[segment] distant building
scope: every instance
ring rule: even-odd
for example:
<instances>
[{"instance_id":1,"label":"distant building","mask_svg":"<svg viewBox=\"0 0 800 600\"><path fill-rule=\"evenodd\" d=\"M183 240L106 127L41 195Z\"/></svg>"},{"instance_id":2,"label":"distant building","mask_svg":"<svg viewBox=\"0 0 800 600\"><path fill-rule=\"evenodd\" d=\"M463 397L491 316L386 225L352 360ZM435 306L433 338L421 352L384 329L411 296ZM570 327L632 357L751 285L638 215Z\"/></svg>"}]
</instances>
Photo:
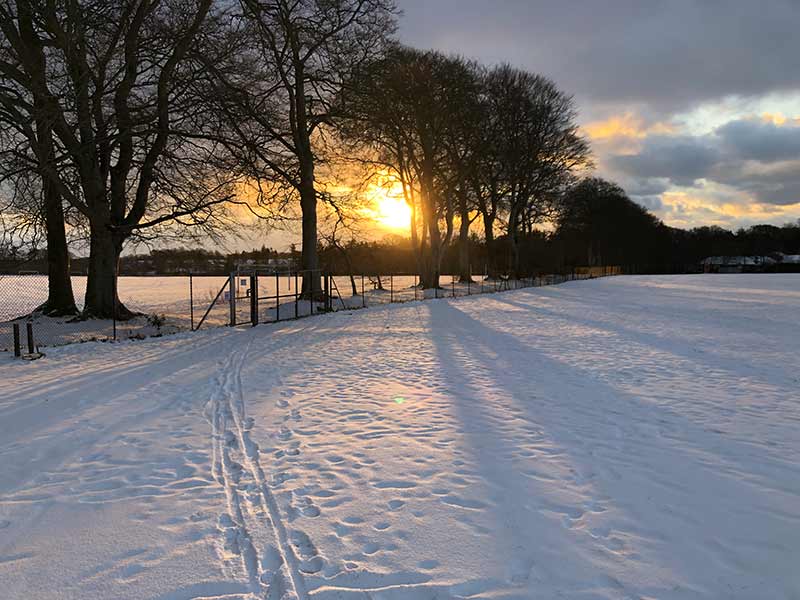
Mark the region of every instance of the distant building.
<instances>
[{"instance_id":1,"label":"distant building","mask_svg":"<svg viewBox=\"0 0 800 600\"><path fill-rule=\"evenodd\" d=\"M704 273L748 273L771 272L800 272L800 255L787 255L778 253L770 256L714 256L703 259L701 263Z\"/></svg>"}]
</instances>

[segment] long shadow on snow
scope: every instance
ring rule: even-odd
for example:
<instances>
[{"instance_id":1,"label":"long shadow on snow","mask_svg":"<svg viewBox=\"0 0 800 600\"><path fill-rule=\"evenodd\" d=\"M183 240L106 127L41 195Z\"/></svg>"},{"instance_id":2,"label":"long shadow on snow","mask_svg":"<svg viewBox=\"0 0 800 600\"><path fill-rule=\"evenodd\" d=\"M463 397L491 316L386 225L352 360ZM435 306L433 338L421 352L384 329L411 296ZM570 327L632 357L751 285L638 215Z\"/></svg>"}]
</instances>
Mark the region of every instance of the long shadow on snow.
<instances>
[{"instance_id":1,"label":"long shadow on snow","mask_svg":"<svg viewBox=\"0 0 800 600\"><path fill-rule=\"evenodd\" d=\"M677 490L687 495L712 483L717 490L727 490L719 501L744 503L749 506L772 504L763 492L765 487L773 487L776 480L785 482L800 481L800 470L795 465L770 459L765 466L774 474L768 481L753 473L742 470L735 456L752 457L753 446L725 438L720 440L728 451L722 455L719 444L707 442L710 432L664 407L646 403L591 376L585 383L575 378L580 371L555 361L513 336L491 328L470 317L449 302L435 302L430 305L432 334L445 366L453 357L447 340L459 339L464 349L488 367L484 372L490 374L502 364L502 380L493 375L498 388L504 390L517 407L526 413L530 422L541 423L544 431L570 454L573 462L607 498L623 500L625 505L642 493L620 485L619 479L626 474L609 469L606 482L595 473L600 453L616 467L638 469L657 487L653 491L655 497ZM547 391L557 397L540 399L535 397L536 384L542 382ZM658 434L666 426L681 433L680 439L665 438ZM552 406L558 397L569 400L570 413L564 414L566 407ZM687 487L681 486L669 474L670 469L691 485ZM525 372L521 371L513 356L524 358ZM797 495L800 491L789 486L778 490ZM703 515L693 515L694 525L700 524ZM774 512L796 520L776 506ZM619 498L626 492L633 492L630 499ZM761 487L742 487L752 481ZM638 442L632 446L627 442L634 439Z\"/></svg>"},{"instance_id":2,"label":"long shadow on snow","mask_svg":"<svg viewBox=\"0 0 800 600\"><path fill-rule=\"evenodd\" d=\"M538 305L514 301L508 298L497 297L496 301L527 311L534 311L538 314L549 316L567 323L577 323L589 327L610 332L635 344L646 345L674 356L682 358L696 366L701 363L718 372L723 372L735 380L740 380L744 374L741 370L732 370L727 363L731 361L720 358L716 353L705 350L701 353L693 353L681 351L677 344L671 344L658 335L626 327L613 322L591 319L570 314L560 313ZM739 369L743 366L748 367L753 371L747 376L755 378L758 374L755 367L741 362L736 365ZM775 372L776 376L785 377L784 372ZM758 381L770 385L775 385L765 381Z\"/></svg>"},{"instance_id":3,"label":"long shadow on snow","mask_svg":"<svg viewBox=\"0 0 800 600\"><path fill-rule=\"evenodd\" d=\"M440 371L448 394L454 397L453 412L460 421L466 452L471 453L478 475L486 484L494 528L488 534L495 549L486 555L502 556L511 563L509 577L502 585L513 588L527 585L532 569L537 564L546 569L562 563L565 557L558 553L565 546L567 537L561 522L529 508L532 492L555 510L575 511L580 509L566 506L560 499L549 498L550 486L559 482L553 481L544 485L520 471L512 453L517 449L509 446L509 436L521 442L526 435L533 437L533 430L512 432L502 427L502 417L512 420L518 417L510 413L498 417L497 410L503 407L488 406L485 390L475 379L486 357L469 349L464 325L475 326L474 322L452 307L449 301L442 300L421 305L418 310L428 309L429 315L430 335L439 357ZM592 557L583 555L580 545L575 545L569 556L569 569L576 567L572 576L593 574L592 581L597 582L600 571ZM597 586L587 583L576 586L587 592ZM486 579L482 582L486 590L499 583ZM560 452L558 440L544 440ZM526 564L526 551L537 557ZM470 364L469 353L477 359L478 364ZM567 585L575 584L566 578L560 583ZM538 572L537 577L547 576L547 572ZM528 418L529 425L537 423ZM523 557L513 556L520 551ZM512 564L521 558L524 562ZM547 560L539 560L546 554Z\"/></svg>"}]
</instances>

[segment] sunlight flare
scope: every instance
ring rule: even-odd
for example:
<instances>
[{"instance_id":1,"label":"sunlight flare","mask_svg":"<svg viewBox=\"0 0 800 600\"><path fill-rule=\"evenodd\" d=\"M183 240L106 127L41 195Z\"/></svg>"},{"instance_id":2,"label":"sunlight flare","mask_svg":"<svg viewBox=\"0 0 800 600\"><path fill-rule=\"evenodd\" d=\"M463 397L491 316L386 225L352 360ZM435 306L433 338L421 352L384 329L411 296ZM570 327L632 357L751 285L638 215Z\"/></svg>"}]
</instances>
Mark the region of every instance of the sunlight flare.
<instances>
[{"instance_id":1,"label":"sunlight flare","mask_svg":"<svg viewBox=\"0 0 800 600\"><path fill-rule=\"evenodd\" d=\"M411 210L404 198L401 182L394 180L390 180L380 185L376 184L371 185L367 193L372 205L368 210L371 218L385 228L395 230L406 230L410 229Z\"/></svg>"}]
</instances>

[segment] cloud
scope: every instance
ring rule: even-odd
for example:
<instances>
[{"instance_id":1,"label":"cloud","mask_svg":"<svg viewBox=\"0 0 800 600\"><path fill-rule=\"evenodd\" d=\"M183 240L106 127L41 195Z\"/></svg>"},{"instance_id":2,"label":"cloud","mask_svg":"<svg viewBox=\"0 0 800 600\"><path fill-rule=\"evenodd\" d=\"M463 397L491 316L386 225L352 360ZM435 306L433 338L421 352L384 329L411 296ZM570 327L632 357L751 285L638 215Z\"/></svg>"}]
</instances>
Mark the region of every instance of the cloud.
<instances>
[{"instance_id":1,"label":"cloud","mask_svg":"<svg viewBox=\"0 0 800 600\"><path fill-rule=\"evenodd\" d=\"M800 126L795 122L787 123L786 118L770 115L770 121L746 119L729 122L716 130L716 134L720 139L720 146L730 154L744 160L753 160L763 162L770 162L800 158Z\"/></svg>"},{"instance_id":2,"label":"cloud","mask_svg":"<svg viewBox=\"0 0 800 600\"><path fill-rule=\"evenodd\" d=\"M692 185L698 180L704 178L721 159L720 151L704 139L687 136L653 136L648 139L639 153L631 155L620 155L612 157L611 164L620 171L638 177L667 179L676 185Z\"/></svg>"},{"instance_id":3,"label":"cloud","mask_svg":"<svg viewBox=\"0 0 800 600\"><path fill-rule=\"evenodd\" d=\"M708 189L696 190L671 191L662 195L663 206L659 212L661 217L672 226L689 228L699 225L714 225L734 229L767 222L784 223L800 219L800 204L784 206L754 202L746 195L724 186L711 185Z\"/></svg>"},{"instance_id":4,"label":"cloud","mask_svg":"<svg viewBox=\"0 0 800 600\"><path fill-rule=\"evenodd\" d=\"M800 37L797 33L799 19L796 0L727 0L723 3L704 0L674 0L663 2L574 0L560 3L511 0L490 3L485 0L397 0L405 15L401 22L400 36L410 44L457 52L491 62L508 61L554 78L564 89L578 97L584 109L593 111L600 105L636 107L657 117L687 110L700 103L731 96L752 96L800 89Z\"/></svg>"},{"instance_id":5,"label":"cloud","mask_svg":"<svg viewBox=\"0 0 800 600\"><path fill-rule=\"evenodd\" d=\"M688 187L701 185L705 181L717 183L748 194L756 201L765 204L788 205L800 202L800 126L794 121L783 121L784 125L777 125L775 120L738 119L730 122L703 136L673 135L646 136L641 142L638 152L613 154L606 161L610 171L619 173L634 183L632 195L637 195L636 188L653 184L653 180L658 180L661 187Z\"/></svg>"},{"instance_id":6,"label":"cloud","mask_svg":"<svg viewBox=\"0 0 800 600\"><path fill-rule=\"evenodd\" d=\"M458 53L491 64L505 62L551 77L566 93L574 94L586 135L591 139L600 175L616 180L636 200L670 222L697 225L706 221L740 223L759 216L780 224L800 201L800 121L792 117L800 115L800 17L796 0L711 0L673 0L665 2L574 0L558 3L523 0L396 0L405 13L400 24L400 39L412 45ZM731 207L749 204L755 207L749 214L735 214ZM680 203L670 194L682 194Z\"/></svg>"}]
</instances>

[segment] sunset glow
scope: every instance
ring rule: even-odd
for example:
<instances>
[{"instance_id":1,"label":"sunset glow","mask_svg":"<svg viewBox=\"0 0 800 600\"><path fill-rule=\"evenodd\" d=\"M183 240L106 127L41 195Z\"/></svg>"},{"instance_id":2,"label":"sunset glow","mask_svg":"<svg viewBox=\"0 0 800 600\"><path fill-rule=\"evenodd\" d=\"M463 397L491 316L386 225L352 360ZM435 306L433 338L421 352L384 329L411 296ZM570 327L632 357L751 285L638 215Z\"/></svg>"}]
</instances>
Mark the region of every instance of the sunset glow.
<instances>
[{"instance_id":1,"label":"sunset glow","mask_svg":"<svg viewBox=\"0 0 800 600\"><path fill-rule=\"evenodd\" d=\"M410 226L411 211L403 196L402 187L398 181L387 186L373 185L367 193L373 205L368 211L373 219L385 228L396 230L408 230Z\"/></svg>"}]
</instances>

